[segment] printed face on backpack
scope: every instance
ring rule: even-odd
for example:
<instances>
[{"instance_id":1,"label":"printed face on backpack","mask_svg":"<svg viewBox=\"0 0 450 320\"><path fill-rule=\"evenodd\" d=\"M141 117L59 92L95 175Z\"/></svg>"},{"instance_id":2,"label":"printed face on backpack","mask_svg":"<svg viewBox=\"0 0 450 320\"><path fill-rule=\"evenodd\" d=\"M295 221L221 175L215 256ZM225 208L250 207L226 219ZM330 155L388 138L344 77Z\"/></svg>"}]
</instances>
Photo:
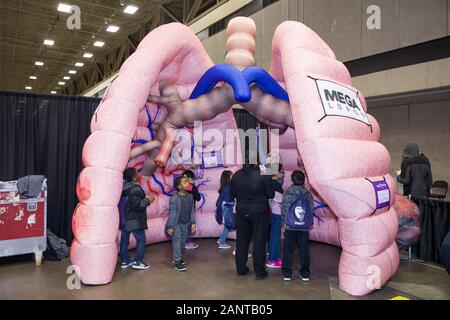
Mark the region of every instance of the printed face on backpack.
<instances>
[{"instance_id":1,"label":"printed face on backpack","mask_svg":"<svg viewBox=\"0 0 450 320\"><path fill-rule=\"evenodd\" d=\"M303 208L304 207L298 206L296 207L295 208L295 214L298 220L300 220L300 222L304 222L305 212Z\"/></svg>"}]
</instances>

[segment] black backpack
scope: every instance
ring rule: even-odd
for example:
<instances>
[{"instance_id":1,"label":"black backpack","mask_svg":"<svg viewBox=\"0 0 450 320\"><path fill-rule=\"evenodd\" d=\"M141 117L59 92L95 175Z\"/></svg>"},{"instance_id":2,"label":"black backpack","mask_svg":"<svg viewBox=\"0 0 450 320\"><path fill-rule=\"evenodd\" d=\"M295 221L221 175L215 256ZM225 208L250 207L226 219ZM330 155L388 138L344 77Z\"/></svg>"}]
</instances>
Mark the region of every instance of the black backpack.
<instances>
[{"instance_id":1,"label":"black backpack","mask_svg":"<svg viewBox=\"0 0 450 320\"><path fill-rule=\"evenodd\" d=\"M47 229L47 248L45 252L44 253L44 257L46 260L53 261L59 261L69 256L69 249L65 240L56 236L50 229Z\"/></svg>"}]
</instances>

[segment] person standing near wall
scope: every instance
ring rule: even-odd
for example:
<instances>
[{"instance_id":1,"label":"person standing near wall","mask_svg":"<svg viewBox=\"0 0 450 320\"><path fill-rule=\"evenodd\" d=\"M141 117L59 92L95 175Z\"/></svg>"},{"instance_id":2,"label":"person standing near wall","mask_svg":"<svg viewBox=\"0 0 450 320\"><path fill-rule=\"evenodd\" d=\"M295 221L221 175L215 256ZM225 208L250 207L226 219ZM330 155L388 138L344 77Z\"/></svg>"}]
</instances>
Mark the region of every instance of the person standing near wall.
<instances>
[{"instance_id":1,"label":"person standing near wall","mask_svg":"<svg viewBox=\"0 0 450 320\"><path fill-rule=\"evenodd\" d=\"M431 165L427 157L423 154L419 154L419 146L414 143L410 143L405 146L402 157L401 169L400 174L397 178L399 183L403 184L403 196L422 197L427 197L429 194L432 181Z\"/></svg>"},{"instance_id":2,"label":"person standing near wall","mask_svg":"<svg viewBox=\"0 0 450 320\"><path fill-rule=\"evenodd\" d=\"M231 198L236 198L237 227L236 242L236 266L238 275L245 275L249 273L249 269L246 264L248 259L249 244L253 240L253 262L256 279L259 280L266 278L268 274L265 268L266 252L266 247L270 222L269 205L268 200L274 197L275 193L272 185L271 176L262 175L256 162L256 157L254 154L246 153L245 162L242 169L238 170L232 177L230 185L230 194Z\"/></svg>"}]
</instances>

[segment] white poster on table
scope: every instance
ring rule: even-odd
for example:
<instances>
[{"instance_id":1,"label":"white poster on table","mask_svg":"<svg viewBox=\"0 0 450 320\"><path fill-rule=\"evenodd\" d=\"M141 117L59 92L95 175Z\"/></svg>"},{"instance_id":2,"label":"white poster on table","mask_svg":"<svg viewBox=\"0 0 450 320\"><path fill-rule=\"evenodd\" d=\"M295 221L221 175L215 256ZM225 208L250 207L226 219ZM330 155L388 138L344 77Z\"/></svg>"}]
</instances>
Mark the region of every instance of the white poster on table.
<instances>
[{"instance_id":1,"label":"white poster on table","mask_svg":"<svg viewBox=\"0 0 450 320\"><path fill-rule=\"evenodd\" d=\"M369 120L366 113L363 108L357 92L337 83L327 80L317 79L311 78L315 80L325 114L319 121L319 122L327 116L337 116L349 118L362 122L371 127Z\"/></svg>"}]
</instances>

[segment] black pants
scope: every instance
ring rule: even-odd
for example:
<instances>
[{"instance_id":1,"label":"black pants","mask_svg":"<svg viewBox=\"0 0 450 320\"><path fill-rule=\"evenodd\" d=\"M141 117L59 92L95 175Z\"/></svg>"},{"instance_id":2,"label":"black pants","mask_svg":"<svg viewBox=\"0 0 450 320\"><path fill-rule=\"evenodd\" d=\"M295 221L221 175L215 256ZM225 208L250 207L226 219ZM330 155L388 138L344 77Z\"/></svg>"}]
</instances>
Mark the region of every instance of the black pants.
<instances>
[{"instance_id":1,"label":"black pants","mask_svg":"<svg viewBox=\"0 0 450 320\"><path fill-rule=\"evenodd\" d=\"M282 268L283 276L288 277L292 277L292 266L295 248L298 248L300 256L300 263L301 267L299 272L302 277L309 277L310 272L309 267L310 267L309 248L309 232L297 231L285 230L283 259Z\"/></svg>"},{"instance_id":2,"label":"black pants","mask_svg":"<svg viewBox=\"0 0 450 320\"><path fill-rule=\"evenodd\" d=\"M236 266L238 274L244 274L248 271L248 267L246 265L248 258L249 243L253 240L253 259L254 271L257 276L260 276L266 273L265 267L266 259L266 247L270 222L270 215L266 212L263 213L246 215L238 213L237 215L236 254Z\"/></svg>"}]
</instances>

